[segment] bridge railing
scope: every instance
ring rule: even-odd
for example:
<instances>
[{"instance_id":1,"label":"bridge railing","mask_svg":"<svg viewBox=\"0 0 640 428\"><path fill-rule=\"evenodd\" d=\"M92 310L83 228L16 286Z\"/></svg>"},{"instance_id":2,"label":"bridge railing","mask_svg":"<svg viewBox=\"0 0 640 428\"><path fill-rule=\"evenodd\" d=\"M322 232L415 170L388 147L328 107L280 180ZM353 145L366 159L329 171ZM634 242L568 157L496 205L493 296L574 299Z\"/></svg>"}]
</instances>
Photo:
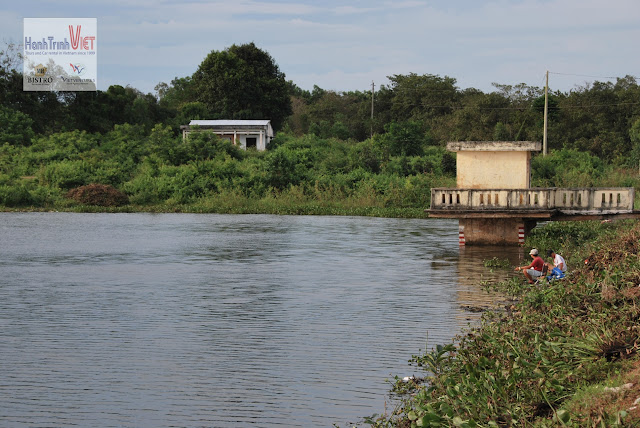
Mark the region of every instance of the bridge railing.
<instances>
[{"instance_id":1,"label":"bridge railing","mask_svg":"<svg viewBox=\"0 0 640 428\"><path fill-rule=\"evenodd\" d=\"M446 188L432 188L431 193L431 210L558 210L569 213L574 212L624 213L633 211L634 197L634 188L541 188L519 189L468 189Z\"/></svg>"}]
</instances>

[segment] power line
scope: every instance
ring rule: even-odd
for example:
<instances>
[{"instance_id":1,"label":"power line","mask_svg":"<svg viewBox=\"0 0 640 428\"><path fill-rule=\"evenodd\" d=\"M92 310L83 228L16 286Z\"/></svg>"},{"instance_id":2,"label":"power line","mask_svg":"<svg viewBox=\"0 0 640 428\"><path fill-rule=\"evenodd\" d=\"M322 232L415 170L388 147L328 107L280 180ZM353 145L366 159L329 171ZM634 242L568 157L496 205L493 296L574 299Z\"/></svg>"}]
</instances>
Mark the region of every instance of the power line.
<instances>
[{"instance_id":1,"label":"power line","mask_svg":"<svg viewBox=\"0 0 640 428\"><path fill-rule=\"evenodd\" d=\"M570 76L585 77L593 78L614 79L618 79L621 77L617 76L601 76L591 75L577 74L569 73L553 72L549 71L549 74L560 75Z\"/></svg>"},{"instance_id":2,"label":"power line","mask_svg":"<svg viewBox=\"0 0 640 428\"><path fill-rule=\"evenodd\" d=\"M588 109L586 108L607 107L629 106L640 105L640 102L634 102L632 103L622 103L606 104L602 104L580 105L566 105L559 107L555 107L558 108L583 108Z\"/></svg>"}]
</instances>

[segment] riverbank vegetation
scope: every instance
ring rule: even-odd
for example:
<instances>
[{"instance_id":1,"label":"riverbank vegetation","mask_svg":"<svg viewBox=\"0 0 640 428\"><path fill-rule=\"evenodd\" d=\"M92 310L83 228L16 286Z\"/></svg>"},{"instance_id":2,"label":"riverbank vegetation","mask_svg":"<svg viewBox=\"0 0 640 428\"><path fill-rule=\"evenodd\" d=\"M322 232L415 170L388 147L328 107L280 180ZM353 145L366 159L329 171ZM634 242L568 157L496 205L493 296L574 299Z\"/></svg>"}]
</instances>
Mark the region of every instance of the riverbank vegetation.
<instances>
[{"instance_id":1,"label":"riverbank vegetation","mask_svg":"<svg viewBox=\"0 0 640 428\"><path fill-rule=\"evenodd\" d=\"M187 144L173 134L167 126L157 125L147 137L139 126L131 125L117 125L114 130L103 135L74 131L35 138L30 146L24 147L5 145L0 147L0 203L6 207L56 209L90 209L82 201L68 197L70 190L96 183L118 189L128 197L128 203L120 203L126 199L101 204L108 210L126 210L301 214L340 214L406 216L424 216L423 209L428 206L431 187L453 186L455 169L451 155L439 147L426 147L418 156L395 155L389 147L393 134L379 136L368 142L361 143L321 138L313 135L297 137L282 134L274 139L271 150L266 152L242 151L215 136L202 133L192 136Z\"/></svg>"},{"instance_id":2,"label":"riverbank vegetation","mask_svg":"<svg viewBox=\"0 0 640 428\"><path fill-rule=\"evenodd\" d=\"M69 93L23 92L19 48L10 44L0 50L0 210L144 211L369 215L423 217L433 187L453 186L455 178L455 156L444 149L447 140L542 140L543 89L522 84L512 85L495 84L491 93L457 87L455 78L426 74L394 75L373 94L375 115L371 118L371 93L367 91L336 92L316 87L305 91L288 80L270 55L251 43L209 53L192 75L157 84L155 94L144 94L134 88L113 85L105 91ZM633 76L624 76L613 82L595 82L564 93L553 90L550 97L549 156L533 158L533 185L566 187L616 186L640 188L638 169L640 156L640 87ZM278 133L266 152L241 151L214 136L198 135L183 143L178 127L194 119L250 119L271 118ZM78 188L92 192L122 193L123 197L111 198L98 194L91 198L76 198Z\"/></svg>"},{"instance_id":3,"label":"riverbank vegetation","mask_svg":"<svg viewBox=\"0 0 640 428\"><path fill-rule=\"evenodd\" d=\"M611 223L588 222L551 223L534 231L527 239L527 248L554 249L566 258L571 273L564 279L531 287L518 275L497 286L500 291L515 297L517 304L484 315L481 325L460 336L451 344L439 345L412 359L411 363L425 371L425 382L398 380L398 389L406 393L401 406L392 414L368 420L375 427L517 427L583 427L640 426L640 322L640 256L640 223L636 221L622 221Z\"/></svg>"},{"instance_id":4,"label":"riverbank vegetation","mask_svg":"<svg viewBox=\"0 0 640 428\"><path fill-rule=\"evenodd\" d=\"M213 135L197 134L186 144L166 126L156 125L147 137L139 126L124 124L103 135L77 131L35 137L29 146L0 145L0 205L8 209L139 211L302 214L374 215L402 217L424 217L423 209L429 207L431 187L455 187L455 158L441 146L421 145L419 154L408 156L394 150L393 145L398 133L408 132L401 127L360 143L311 135L297 136L278 134L268 152L242 151ZM613 164L609 164L588 153L564 149L533 160L533 182L535 186L579 187L619 186L640 188L640 179L635 171ZM92 199L71 198L72 190L88 187L98 193L109 187L122 193L124 197L109 199L97 195Z\"/></svg>"}]
</instances>

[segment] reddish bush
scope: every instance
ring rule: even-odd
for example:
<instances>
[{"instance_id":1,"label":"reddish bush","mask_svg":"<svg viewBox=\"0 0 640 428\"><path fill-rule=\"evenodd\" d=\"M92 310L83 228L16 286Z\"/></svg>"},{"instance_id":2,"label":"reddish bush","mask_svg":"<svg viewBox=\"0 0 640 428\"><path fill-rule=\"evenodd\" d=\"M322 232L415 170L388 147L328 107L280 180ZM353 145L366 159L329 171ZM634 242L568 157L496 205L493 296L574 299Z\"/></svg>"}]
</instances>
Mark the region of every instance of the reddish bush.
<instances>
[{"instance_id":1,"label":"reddish bush","mask_svg":"<svg viewBox=\"0 0 640 428\"><path fill-rule=\"evenodd\" d=\"M127 195L110 185L96 184L91 184L79 187L70 190L66 195L67 198L73 199L82 204L89 205L106 206L104 207L125 205L129 203L129 199Z\"/></svg>"}]
</instances>

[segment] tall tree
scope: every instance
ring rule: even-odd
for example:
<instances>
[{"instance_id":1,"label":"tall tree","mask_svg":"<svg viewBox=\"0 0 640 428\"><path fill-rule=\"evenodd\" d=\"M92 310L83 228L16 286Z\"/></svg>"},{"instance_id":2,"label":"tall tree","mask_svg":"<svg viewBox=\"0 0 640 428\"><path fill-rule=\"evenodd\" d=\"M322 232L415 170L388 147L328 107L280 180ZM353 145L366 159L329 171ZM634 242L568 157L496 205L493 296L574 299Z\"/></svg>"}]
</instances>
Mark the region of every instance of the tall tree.
<instances>
[{"instance_id":1,"label":"tall tree","mask_svg":"<svg viewBox=\"0 0 640 428\"><path fill-rule=\"evenodd\" d=\"M279 129L292 111L289 86L274 59L266 52L256 47L254 43L234 45L222 51L213 51L206 57L192 77L198 100L204 103L217 118L234 119L270 119L274 128Z\"/></svg>"},{"instance_id":2,"label":"tall tree","mask_svg":"<svg viewBox=\"0 0 640 428\"><path fill-rule=\"evenodd\" d=\"M179 77L174 78L169 84L162 82L156 85L155 89L160 105L175 110L180 110L184 104L197 101L197 96L191 76L179 78Z\"/></svg>"},{"instance_id":3,"label":"tall tree","mask_svg":"<svg viewBox=\"0 0 640 428\"><path fill-rule=\"evenodd\" d=\"M397 121L416 120L430 120L438 116L450 114L458 103L459 94L456 85L456 79L448 77L442 77L435 75L418 75L413 72L408 75L398 75L388 76L393 91L392 112Z\"/></svg>"}]
</instances>

